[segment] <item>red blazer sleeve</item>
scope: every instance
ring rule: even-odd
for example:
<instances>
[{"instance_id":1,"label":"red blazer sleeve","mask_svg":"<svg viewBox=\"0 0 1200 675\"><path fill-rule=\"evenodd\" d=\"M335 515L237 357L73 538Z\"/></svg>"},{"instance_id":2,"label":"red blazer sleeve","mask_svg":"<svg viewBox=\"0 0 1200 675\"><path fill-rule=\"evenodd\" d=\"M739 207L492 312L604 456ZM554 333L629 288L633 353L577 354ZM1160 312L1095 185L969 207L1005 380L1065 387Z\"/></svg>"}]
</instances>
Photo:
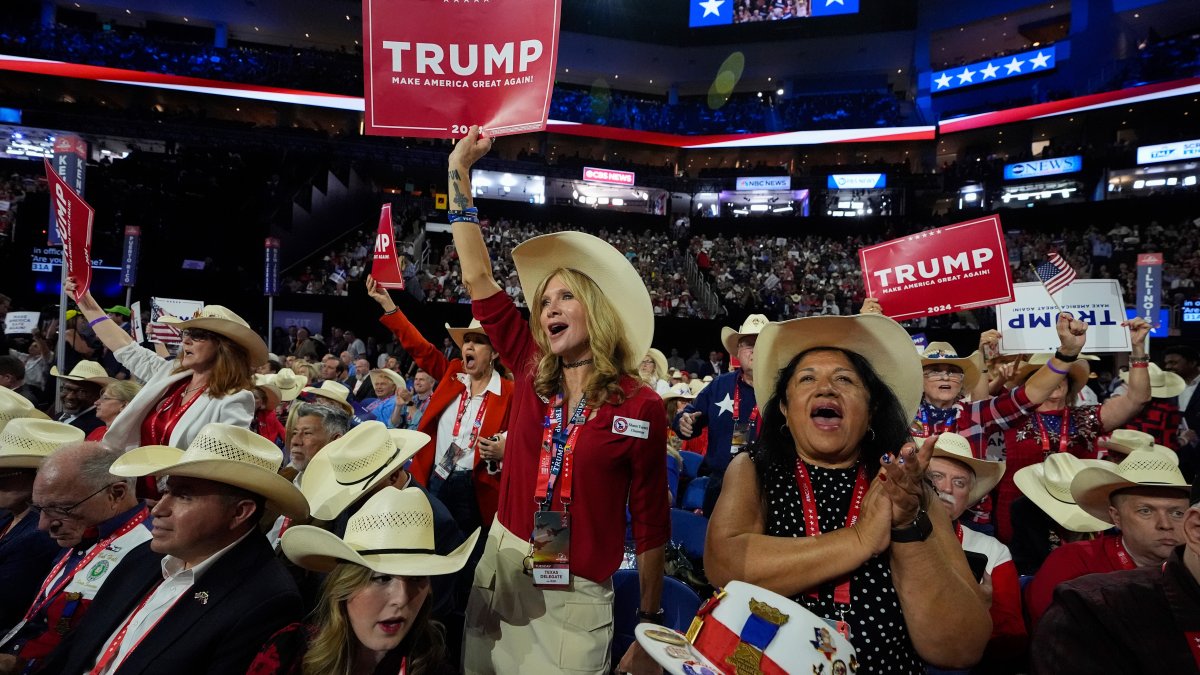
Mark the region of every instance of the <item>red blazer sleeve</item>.
<instances>
[{"instance_id":1,"label":"red blazer sleeve","mask_svg":"<svg viewBox=\"0 0 1200 675\"><path fill-rule=\"evenodd\" d=\"M383 325L389 329L420 368L428 373L436 380L441 381L449 366L449 360L413 326L401 310L393 313L383 315L380 320Z\"/></svg>"},{"instance_id":2,"label":"red blazer sleeve","mask_svg":"<svg viewBox=\"0 0 1200 675\"><path fill-rule=\"evenodd\" d=\"M531 376L539 351L530 331L528 322L523 318L510 297L506 293L500 292L481 300L472 301L473 316L480 321L505 366L513 371L515 381L526 375Z\"/></svg>"},{"instance_id":3,"label":"red blazer sleeve","mask_svg":"<svg viewBox=\"0 0 1200 675\"><path fill-rule=\"evenodd\" d=\"M640 554L663 545L670 539L670 504L665 457L667 438L667 425L658 396L645 398L637 416L650 422L649 438L635 444L631 450L632 476L629 500L632 529L636 553Z\"/></svg>"},{"instance_id":4,"label":"red blazer sleeve","mask_svg":"<svg viewBox=\"0 0 1200 675\"><path fill-rule=\"evenodd\" d=\"M1031 627L1036 630L1039 621L1052 602L1054 590L1060 583L1077 577L1086 572L1082 565L1078 562L1072 546L1066 544L1052 551L1025 590L1025 600Z\"/></svg>"},{"instance_id":5,"label":"red blazer sleeve","mask_svg":"<svg viewBox=\"0 0 1200 675\"><path fill-rule=\"evenodd\" d=\"M1021 593L1018 575L1014 564L1011 560L1000 564L993 569L991 580L992 584L992 602L990 612L993 623L992 639L988 649L1002 648L1004 654L1011 654L1023 651L1028 638L1022 611Z\"/></svg>"}]
</instances>

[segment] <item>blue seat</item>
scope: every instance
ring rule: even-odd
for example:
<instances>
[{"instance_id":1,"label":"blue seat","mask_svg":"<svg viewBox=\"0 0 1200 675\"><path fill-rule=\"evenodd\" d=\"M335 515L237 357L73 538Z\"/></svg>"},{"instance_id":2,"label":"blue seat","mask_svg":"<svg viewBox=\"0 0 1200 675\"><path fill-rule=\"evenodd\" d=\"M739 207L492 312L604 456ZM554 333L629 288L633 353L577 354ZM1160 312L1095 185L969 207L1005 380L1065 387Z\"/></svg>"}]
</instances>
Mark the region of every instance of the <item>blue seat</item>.
<instances>
[{"instance_id":1,"label":"blue seat","mask_svg":"<svg viewBox=\"0 0 1200 675\"><path fill-rule=\"evenodd\" d=\"M613 575L614 598L614 636L612 644L612 662L614 666L618 663L635 639L634 630L638 622L636 616L640 601L640 586L637 570L619 570ZM661 605L664 610L664 625L685 633L701 604L701 598L686 584L672 577L666 577L663 584Z\"/></svg>"},{"instance_id":2,"label":"blue seat","mask_svg":"<svg viewBox=\"0 0 1200 675\"><path fill-rule=\"evenodd\" d=\"M709 480L709 476L703 476L692 480L687 487L679 502L679 508L690 511L703 508L704 498Z\"/></svg>"},{"instance_id":3,"label":"blue seat","mask_svg":"<svg viewBox=\"0 0 1200 675\"><path fill-rule=\"evenodd\" d=\"M703 460L703 456L697 453L690 451L680 451L684 465L684 475L690 477L694 477L698 475L698 471Z\"/></svg>"},{"instance_id":4,"label":"blue seat","mask_svg":"<svg viewBox=\"0 0 1200 675\"><path fill-rule=\"evenodd\" d=\"M698 561L703 560L704 548L708 519L702 516L680 509L671 509L671 541L681 546L687 555L691 558Z\"/></svg>"}]
</instances>

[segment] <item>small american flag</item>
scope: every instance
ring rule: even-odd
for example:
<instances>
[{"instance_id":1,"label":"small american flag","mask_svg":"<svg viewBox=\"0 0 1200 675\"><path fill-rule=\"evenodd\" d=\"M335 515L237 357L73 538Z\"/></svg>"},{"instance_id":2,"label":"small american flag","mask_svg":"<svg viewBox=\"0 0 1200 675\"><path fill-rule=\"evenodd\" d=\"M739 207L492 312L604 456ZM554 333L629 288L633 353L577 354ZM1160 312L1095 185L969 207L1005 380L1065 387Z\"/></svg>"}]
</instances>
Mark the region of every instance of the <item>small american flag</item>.
<instances>
[{"instance_id":1,"label":"small american flag","mask_svg":"<svg viewBox=\"0 0 1200 675\"><path fill-rule=\"evenodd\" d=\"M1052 295L1064 289L1076 279L1077 275L1074 269L1056 252L1051 252L1045 262L1036 267L1036 273L1048 292Z\"/></svg>"},{"instance_id":2,"label":"small american flag","mask_svg":"<svg viewBox=\"0 0 1200 675\"><path fill-rule=\"evenodd\" d=\"M149 324L148 338L150 342L154 342L166 344L178 344L182 342L181 336L178 330L172 325L155 321Z\"/></svg>"}]
</instances>

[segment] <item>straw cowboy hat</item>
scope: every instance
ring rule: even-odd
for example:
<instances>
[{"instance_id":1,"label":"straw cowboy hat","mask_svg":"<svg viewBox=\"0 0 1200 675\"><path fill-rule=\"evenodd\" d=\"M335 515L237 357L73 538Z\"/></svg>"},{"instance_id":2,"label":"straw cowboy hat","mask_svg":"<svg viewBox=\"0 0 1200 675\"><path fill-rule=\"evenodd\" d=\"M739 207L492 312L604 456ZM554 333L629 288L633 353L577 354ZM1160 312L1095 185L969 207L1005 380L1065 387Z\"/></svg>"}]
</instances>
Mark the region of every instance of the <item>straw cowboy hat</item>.
<instances>
[{"instance_id":1,"label":"straw cowboy hat","mask_svg":"<svg viewBox=\"0 0 1200 675\"><path fill-rule=\"evenodd\" d=\"M1022 468L1014 474L1014 482L1018 489L1052 519L1068 531L1082 533L1100 532L1111 528L1111 523L1093 517L1079 507L1071 493L1072 480L1082 471L1093 467L1104 468L1113 466L1111 462L1095 459L1080 459L1068 453L1053 453L1041 463Z\"/></svg>"},{"instance_id":2,"label":"straw cowboy hat","mask_svg":"<svg viewBox=\"0 0 1200 675\"><path fill-rule=\"evenodd\" d=\"M680 383L671 386L661 397L664 402L677 399L691 400L695 398L695 394L687 384Z\"/></svg>"},{"instance_id":3,"label":"straw cowboy hat","mask_svg":"<svg viewBox=\"0 0 1200 675\"><path fill-rule=\"evenodd\" d=\"M50 370L51 376L62 379L75 382L90 382L104 387L115 381L98 362L87 360L81 360L66 374L62 374L56 366L52 366Z\"/></svg>"},{"instance_id":4,"label":"straw cowboy hat","mask_svg":"<svg viewBox=\"0 0 1200 675\"><path fill-rule=\"evenodd\" d=\"M184 320L171 316L164 316L159 320L180 330L197 329L207 330L227 338L248 352L251 367L262 366L268 362L268 349L264 341L249 325L245 320L224 306L218 305L206 305L192 319Z\"/></svg>"},{"instance_id":5,"label":"straw cowboy hat","mask_svg":"<svg viewBox=\"0 0 1200 675\"><path fill-rule=\"evenodd\" d=\"M130 477L175 475L203 479L235 486L264 497L270 509L296 520L305 520L309 513L307 501L292 483L278 474L283 458L282 451L270 441L246 428L211 422L201 430L185 450L159 445L143 446L127 452L112 465L111 473L118 476Z\"/></svg>"},{"instance_id":6,"label":"straw cowboy hat","mask_svg":"<svg viewBox=\"0 0 1200 675\"><path fill-rule=\"evenodd\" d=\"M968 498L968 506L975 504L991 491L1000 481L1005 471L1006 466L1004 461L991 461L975 458L972 453L970 443L967 438L955 433L942 433L935 443L932 456L945 458L963 463L974 472L975 480Z\"/></svg>"},{"instance_id":7,"label":"straw cowboy hat","mask_svg":"<svg viewBox=\"0 0 1200 675\"><path fill-rule=\"evenodd\" d=\"M308 502L314 519L330 521L336 519L346 508L367 495L413 457L431 438L425 433L406 430L390 430L381 422L369 421L361 424L327 445L312 458L305 472L301 490Z\"/></svg>"},{"instance_id":8,"label":"straw cowboy hat","mask_svg":"<svg viewBox=\"0 0 1200 675\"><path fill-rule=\"evenodd\" d=\"M50 419L46 414L36 409L30 401L23 396L8 388L0 387L0 431L13 420L27 418L46 420Z\"/></svg>"},{"instance_id":9,"label":"straw cowboy hat","mask_svg":"<svg viewBox=\"0 0 1200 675\"><path fill-rule=\"evenodd\" d=\"M452 340L461 350L465 336L469 333L479 334L488 337L481 323L477 319L473 319L467 327L463 328L452 327L448 322L444 325Z\"/></svg>"},{"instance_id":10,"label":"straw cowboy hat","mask_svg":"<svg viewBox=\"0 0 1200 675\"><path fill-rule=\"evenodd\" d=\"M445 556L436 554L432 509L428 499L419 488L398 489L388 486L367 500L359 511L348 520L344 538L315 526L298 526L287 529L282 539L282 550L291 561L303 568L322 573L329 573L341 562L350 562L383 574L402 576L431 576L455 573L463 568L480 534L479 527L454 551Z\"/></svg>"},{"instance_id":11,"label":"straw cowboy hat","mask_svg":"<svg viewBox=\"0 0 1200 675\"><path fill-rule=\"evenodd\" d=\"M1073 480L1071 486L1072 495L1081 508L1096 518L1112 523L1109 511L1111 494L1119 490L1135 487L1154 487L1177 488L1190 498L1191 487L1176 464L1158 452L1143 450L1134 450L1121 463L1110 468L1091 468L1081 471Z\"/></svg>"},{"instance_id":12,"label":"straw cowboy hat","mask_svg":"<svg viewBox=\"0 0 1200 675\"><path fill-rule=\"evenodd\" d=\"M573 269L589 277L612 303L620 305L619 316L631 351L628 358L638 360L630 364L634 369L650 348L654 330L654 316L649 294L640 275L623 253L604 240L582 232L566 231L534 237L512 249L512 258L529 305L536 308L537 299L529 298L552 273L561 268Z\"/></svg>"},{"instance_id":13,"label":"straw cowboy hat","mask_svg":"<svg viewBox=\"0 0 1200 675\"><path fill-rule=\"evenodd\" d=\"M920 357L913 348L908 332L894 319L878 314L847 316L820 316L794 319L767 325L760 334L755 351L756 373L754 392L760 406L765 406L775 394L777 375L797 354L816 347L838 348L857 353L867 360L880 378L895 394L908 420L915 417L924 391Z\"/></svg>"},{"instance_id":14,"label":"straw cowboy hat","mask_svg":"<svg viewBox=\"0 0 1200 675\"><path fill-rule=\"evenodd\" d=\"M747 671L739 668L737 672L784 673L788 675L811 675L815 673L854 673L858 667L855 647L825 620L792 600L768 590L740 581L730 581L719 595L708 601L705 614L692 640L668 628L647 623L635 627L636 640L660 666L673 675L689 675L735 673L734 653L749 653L757 657L761 670Z\"/></svg>"},{"instance_id":15,"label":"straw cowboy hat","mask_svg":"<svg viewBox=\"0 0 1200 675\"><path fill-rule=\"evenodd\" d=\"M750 314L739 328L735 330L729 327L723 327L721 331L721 340L726 352L732 355L737 354L737 344L743 337L759 335L764 327L768 326L769 320L764 314Z\"/></svg>"},{"instance_id":16,"label":"straw cowboy hat","mask_svg":"<svg viewBox=\"0 0 1200 675\"><path fill-rule=\"evenodd\" d=\"M36 469L50 452L64 445L85 440L85 434L81 429L67 424L43 419L24 418L13 420L5 425L0 435L0 468L15 468Z\"/></svg>"},{"instance_id":17,"label":"straw cowboy hat","mask_svg":"<svg viewBox=\"0 0 1200 675\"><path fill-rule=\"evenodd\" d=\"M1068 389L1067 400L1073 400L1087 383L1090 373L1090 366L1088 361L1098 361L1098 357L1080 354L1077 360L1069 364L1067 377L1068 381ZM1054 354L1048 353L1038 353L1030 356L1028 360L1021 363L1017 368L1014 378L1017 384L1022 384L1035 372L1045 366Z\"/></svg>"},{"instance_id":18,"label":"straw cowboy hat","mask_svg":"<svg viewBox=\"0 0 1200 675\"><path fill-rule=\"evenodd\" d=\"M275 385L273 376L256 374L254 377L255 381L254 387L262 391L266 399L266 409L273 410L278 406L283 399L282 393L278 386Z\"/></svg>"},{"instance_id":19,"label":"straw cowboy hat","mask_svg":"<svg viewBox=\"0 0 1200 675\"><path fill-rule=\"evenodd\" d=\"M301 391L302 394L310 394L314 396L326 399L336 404L350 416L354 415L353 408L349 402L350 390L342 384L332 380L324 380L319 387L306 386Z\"/></svg>"},{"instance_id":20,"label":"straw cowboy hat","mask_svg":"<svg viewBox=\"0 0 1200 675\"><path fill-rule=\"evenodd\" d=\"M307 382L306 379L298 375L291 368L283 368L275 374L266 376L271 379L271 383L280 391L283 401L288 402L295 400Z\"/></svg>"},{"instance_id":21,"label":"straw cowboy hat","mask_svg":"<svg viewBox=\"0 0 1200 675\"><path fill-rule=\"evenodd\" d=\"M655 367L655 376L661 379L667 379L669 368L666 357L661 351L655 348L650 348L646 354L654 361Z\"/></svg>"},{"instance_id":22,"label":"straw cowboy hat","mask_svg":"<svg viewBox=\"0 0 1200 675\"><path fill-rule=\"evenodd\" d=\"M680 379L682 380L684 376L682 371L678 369L672 369L670 372L670 379Z\"/></svg>"},{"instance_id":23,"label":"straw cowboy hat","mask_svg":"<svg viewBox=\"0 0 1200 675\"><path fill-rule=\"evenodd\" d=\"M945 364L955 366L961 369L964 374L962 390L968 393L977 382L980 375L979 368L970 357L959 357L955 349L949 342L931 342L921 353L921 359L922 367Z\"/></svg>"},{"instance_id":24,"label":"straw cowboy hat","mask_svg":"<svg viewBox=\"0 0 1200 675\"><path fill-rule=\"evenodd\" d=\"M693 378L688 383L689 390L691 391L693 397L697 396L708 384L699 379Z\"/></svg>"},{"instance_id":25,"label":"straw cowboy hat","mask_svg":"<svg viewBox=\"0 0 1200 675\"><path fill-rule=\"evenodd\" d=\"M1175 373L1163 370L1156 364L1152 362L1148 364L1152 398L1170 398L1178 396L1187 388L1187 383L1182 377ZM1128 371L1119 374L1121 380L1128 384L1129 374Z\"/></svg>"},{"instance_id":26,"label":"straw cowboy hat","mask_svg":"<svg viewBox=\"0 0 1200 675\"><path fill-rule=\"evenodd\" d=\"M1112 432L1109 438L1100 441L1101 446L1122 455L1126 455L1135 450L1151 450L1154 444L1154 436L1148 433L1130 429L1117 429Z\"/></svg>"},{"instance_id":27,"label":"straw cowboy hat","mask_svg":"<svg viewBox=\"0 0 1200 675\"><path fill-rule=\"evenodd\" d=\"M404 377L395 371L387 369L372 369L369 373L372 377L379 376L387 379L393 382L398 389L407 389L407 383Z\"/></svg>"}]
</instances>

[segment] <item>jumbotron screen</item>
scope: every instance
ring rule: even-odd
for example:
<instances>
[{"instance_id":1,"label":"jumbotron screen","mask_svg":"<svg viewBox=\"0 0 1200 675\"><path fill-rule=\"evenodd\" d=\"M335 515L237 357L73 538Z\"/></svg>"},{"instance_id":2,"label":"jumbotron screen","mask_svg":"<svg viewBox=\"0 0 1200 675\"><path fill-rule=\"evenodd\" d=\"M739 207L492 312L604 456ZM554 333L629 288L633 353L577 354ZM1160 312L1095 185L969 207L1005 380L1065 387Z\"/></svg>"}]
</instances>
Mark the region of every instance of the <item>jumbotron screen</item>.
<instances>
[{"instance_id":1,"label":"jumbotron screen","mask_svg":"<svg viewBox=\"0 0 1200 675\"><path fill-rule=\"evenodd\" d=\"M771 21L782 21L815 17L855 14L859 12L859 0L690 0L689 26L694 28Z\"/></svg>"}]
</instances>

